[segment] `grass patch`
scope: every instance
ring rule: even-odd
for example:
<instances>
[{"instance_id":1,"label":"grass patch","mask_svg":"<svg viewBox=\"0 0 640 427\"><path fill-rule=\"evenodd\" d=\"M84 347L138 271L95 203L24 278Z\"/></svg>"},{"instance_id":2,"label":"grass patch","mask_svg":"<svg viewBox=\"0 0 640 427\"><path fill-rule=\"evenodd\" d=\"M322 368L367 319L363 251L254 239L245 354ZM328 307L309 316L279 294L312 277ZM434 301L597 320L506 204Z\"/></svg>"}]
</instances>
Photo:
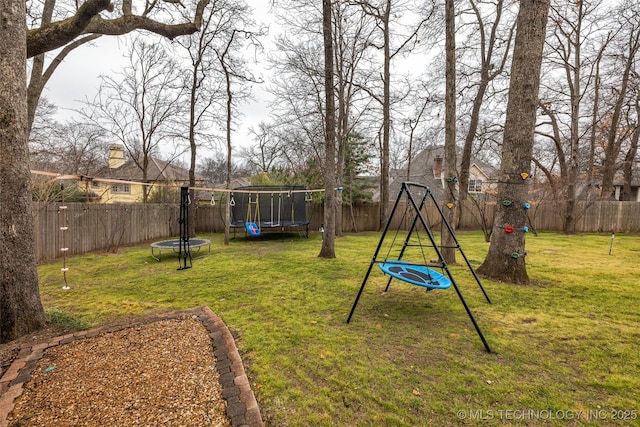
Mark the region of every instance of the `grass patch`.
<instances>
[{"instance_id":1,"label":"grass patch","mask_svg":"<svg viewBox=\"0 0 640 427\"><path fill-rule=\"evenodd\" d=\"M59 262L38 266L43 304L86 324L103 324L126 317L205 305L221 316L234 333L263 413L269 426L452 426L477 423L481 416L485 425L604 425L612 422L614 411L630 411L629 416L640 417L640 374L639 285L637 267L640 237L617 234L612 255L608 256L610 236L593 234L572 236L544 232L527 238L527 266L533 285L519 286L482 280L494 304L488 304L463 264L450 267L494 354L487 354L454 290L426 292L421 288L394 281L388 293L383 292L386 280L375 267L350 324L345 322L381 234L377 233L349 234L336 241L336 260L319 259L320 235L314 234L307 240L293 236L277 239L235 240L225 248L221 235L199 235L212 241L212 255L194 262L192 269L177 271L177 257L153 261L148 244L124 249L117 254L92 254L68 259L70 291L63 291ZM466 254L475 268L483 261L489 246L478 231L457 235ZM584 411L581 420L537 419L546 413L540 411ZM521 413L507 412L524 409L534 411L525 419Z\"/></svg>"},{"instance_id":2,"label":"grass patch","mask_svg":"<svg viewBox=\"0 0 640 427\"><path fill-rule=\"evenodd\" d=\"M67 312L53 308L45 310L45 316L47 324L57 326L66 330L75 330L73 331L90 329L93 325L79 317Z\"/></svg>"}]
</instances>

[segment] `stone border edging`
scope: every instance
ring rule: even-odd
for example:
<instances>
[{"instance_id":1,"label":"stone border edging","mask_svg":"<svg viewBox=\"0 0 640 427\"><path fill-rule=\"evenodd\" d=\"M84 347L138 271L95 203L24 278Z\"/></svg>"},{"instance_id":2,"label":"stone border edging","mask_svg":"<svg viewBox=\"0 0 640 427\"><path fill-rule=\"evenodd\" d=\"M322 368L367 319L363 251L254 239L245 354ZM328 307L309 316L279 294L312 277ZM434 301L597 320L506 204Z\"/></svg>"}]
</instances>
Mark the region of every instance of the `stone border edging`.
<instances>
[{"instance_id":1,"label":"stone border edging","mask_svg":"<svg viewBox=\"0 0 640 427\"><path fill-rule=\"evenodd\" d=\"M191 309L158 314L124 323L118 323L56 337L45 341L23 345L15 359L0 380L0 427L8 427L7 418L14 406L14 400L22 394L23 385L31 379L31 374L48 348L87 338L95 337L102 334L163 320L183 318L187 316L196 316L207 329L213 341L213 353L216 358L216 367L220 375L219 380L222 387L222 396L227 402L226 413L233 427L262 427L263 423L257 401L252 390L233 337L223 320L207 306L202 306Z\"/></svg>"}]
</instances>

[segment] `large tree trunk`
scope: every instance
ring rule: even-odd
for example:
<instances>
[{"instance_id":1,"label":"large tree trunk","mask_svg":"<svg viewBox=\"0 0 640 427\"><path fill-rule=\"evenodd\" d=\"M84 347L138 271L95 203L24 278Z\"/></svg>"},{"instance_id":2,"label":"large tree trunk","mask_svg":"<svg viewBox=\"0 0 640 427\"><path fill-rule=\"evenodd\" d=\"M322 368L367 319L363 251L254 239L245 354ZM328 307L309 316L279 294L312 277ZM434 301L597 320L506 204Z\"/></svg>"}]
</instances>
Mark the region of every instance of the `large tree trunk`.
<instances>
[{"instance_id":1,"label":"large tree trunk","mask_svg":"<svg viewBox=\"0 0 640 427\"><path fill-rule=\"evenodd\" d=\"M383 19L384 36L384 42L383 46L384 54L383 77L383 127L382 156L380 182L380 228L382 229L387 221L389 210L389 196L390 148L390 128L391 124L390 97L390 60L391 62L389 24L390 20L391 0L386 0Z\"/></svg>"},{"instance_id":2,"label":"large tree trunk","mask_svg":"<svg viewBox=\"0 0 640 427\"><path fill-rule=\"evenodd\" d=\"M455 226L456 209L460 209L455 200L457 176L456 165L457 161L456 144L456 64L455 21L454 0L446 0L445 12L446 28L446 91L445 100L446 104L445 115L445 173L444 214L447 221L451 226ZM455 242L451 234L442 232L441 237L442 255L447 264L455 264Z\"/></svg>"},{"instance_id":3,"label":"large tree trunk","mask_svg":"<svg viewBox=\"0 0 640 427\"><path fill-rule=\"evenodd\" d=\"M323 20L324 54L325 92L326 105L325 142L325 161L324 170L325 192L324 219L324 234L319 258L335 258L335 222L336 208L335 185L335 135L336 131L335 114L334 88L333 73L334 69L333 56L333 48L331 4L331 0L323 0Z\"/></svg>"},{"instance_id":4,"label":"large tree trunk","mask_svg":"<svg viewBox=\"0 0 640 427\"><path fill-rule=\"evenodd\" d=\"M3 2L3 17L0 29L0 106L0 149L2 153L0 157L0 210L0 342L6 342L42 327L45 320L44 312L39 293L35 252L35 241L32 211L32 203L27 136L26 49L26 40L25 1Z\"/></svg>"},{"instance_id":5,"label":"large tree trunk","mask_svg":"<svg viewBox=\"0 0 640 427\"><path fill-rule=\"evenodd\" d=\"M345 83L341 73L336 73L340 81L338 85L337 96L339 101L338 114L338 121L336 134L338 145L336 155L336 183L341 186L344 182L345 156L345 149L349 132L348 125L347 102L345 91ZM343 221L342 217L343 195L342 191L336 191L335 235L339 237L343 236Z\"/></svg>"},{"instance_id":6,"label":"large tree trunk","mask_svg":"<svg viewBox=\"0 0 640 427\"><path fill-rule=\"evenodd\" d=\"M226 134L227 150L227 189L231 189L232 171L232 142L231 138L232 124L233 94L231 86L231 75L224 63L220 64L223 66L225 73L227 96ZM230 230L230 215L231 213L229 204L227 202L227 208L225 212L225 229L224 244L229 246L230 236L229 232ZM227 193L228 196L231 193Z\"/></svg>"},{"instance_id":7,"label":"large tree trunk","mask_svg":"<svg viewBox=\"0 0 640 427\"><path fill-rule=\"evenodd\" d=\"M189 196L194 203L188 211L188 236L192 238L196 236L196 223L197 205L198 205L193 187L196 187L196 172L197 146L195 133L196 123L196 111L195 113L197 95L196 93L198 85L197 78L197 70L194 66L191 76L189 99L189 140L190 152L189 181L189 185L190 189Z\"/></svg>"},{"instance_id":8,"label":"large tree trunk","mask_svg":"<svg viewBox=\"0 0 640 427\"><path fill-rule=\"evenodd\" d=\"M580 137L580 103L582 98L581 85L581 48L582 46L581 35L583 15L583 6L582 2L577 2L576 5L578 9L577 16L577 20L574 24L576 29L574 44L573 66L569 67L568 60L565 66L567 69L567 75L570 91L571 119L571 128L568 172L566 186L566 202L563 229L565 234L575 234L576 218L577 188L579 171Z\"/></svg>"},{"instance_id":9,"label":"large tree trunk","mask_svg":"<svg viewBox=\"0 0 640 427\"><path fill-rule=\"evenodd\" d=\"M540 72L550 0L521 0L517 22L517 31L515 41L503 143L500 178L498 183L495 225L498 229L493 235L486 259L477 271L481 275L493 279L513 283L527 284L529 280L526 269L525 258L525 234L523 228L526 224L525 210L522 206L526 202L528 194L527 177L530 171L540 82ZM508 206L502 202L507 200L513 202Z\"/></svg>"}]
</instances>

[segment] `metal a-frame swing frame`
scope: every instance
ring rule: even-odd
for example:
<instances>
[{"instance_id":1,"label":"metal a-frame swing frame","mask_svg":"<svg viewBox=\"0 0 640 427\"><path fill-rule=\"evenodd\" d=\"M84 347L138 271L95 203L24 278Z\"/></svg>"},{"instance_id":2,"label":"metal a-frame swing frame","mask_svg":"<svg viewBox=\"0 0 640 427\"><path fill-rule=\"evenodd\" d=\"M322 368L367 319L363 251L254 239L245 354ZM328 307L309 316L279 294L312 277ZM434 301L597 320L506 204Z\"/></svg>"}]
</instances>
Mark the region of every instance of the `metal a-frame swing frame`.
<instances>
[{"instance_id":1,"label":"metal a-frame swing frame","mask_svg":"<svg viewBox=\"0 0 640 427\"><path fill-rule=\"evenodd\" d=\"M449 233L455 245L451 246L459 251L472 275L483 293L488 303L492 303L459 243L452 228L434 197L429 187L418 183L408 182L403 182L376 249L347 319L347 323L350 323L355 310L374 265L388 262L387 260L379 259L378 256L390 227L396 210L405 194L409 204L416 212L402 247L397 261L392 261L404 265L412 265L401 260L408 246L414 246L409 241L419 222L426 232L430 242L438 257L438 264L417 265L417 267L427 270L431 267L436 267L445 271L449 281L455 290L487 352L491 354L491 349L462 294L445 260L437 243L429 225L422 214L422 209L428 200L432 201L437 209L445 231ZM411 191L413 187L421 189L424 193L418 205ZM409 283L417 284L391 273L384 291L387 291L393 278ZM427 289L436 289L444 287L426 285Z\"/></svg>"},{"instance_id":2,"label":"metal a-frame swing frame","mask_svg":"<svg viewBox=\"0 0 640 427\"><path fill-rule=\"evenodd\" d=\"M188 186L182 186L181 188L179 228L180 232L179 249L179 261L180 265L178 270L184 270L192 267L192 255L190 246L188 229L189 205L190 205L189 190Z\"/></svg>"}]
</instances>

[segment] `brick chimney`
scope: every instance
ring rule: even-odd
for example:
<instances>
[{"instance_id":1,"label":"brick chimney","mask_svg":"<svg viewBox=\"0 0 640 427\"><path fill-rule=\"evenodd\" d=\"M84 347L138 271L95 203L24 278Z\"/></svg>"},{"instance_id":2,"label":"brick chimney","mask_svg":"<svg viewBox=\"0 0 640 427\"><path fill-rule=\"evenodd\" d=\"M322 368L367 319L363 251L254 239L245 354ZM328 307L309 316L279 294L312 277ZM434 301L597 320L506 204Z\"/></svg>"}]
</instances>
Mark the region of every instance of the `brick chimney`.
<instances>
[{"instance_id":1,"label":"brick chimney","mask_svg":"<svg viewBox=\"0 0 640 427\"><path fill-rule=\"evenodd\" d=\"M443 158L439 156L435 156L433 160L433 170L434 178L441 178L442 171L443 165Z\"/></svg>"},{"instance_id":2,"label":"brick chimney","mask_svg":"<svg viewBox=\"0 0 640 427\"><path fill-rule=\"evenodd\" d=\"M120 144L111 144L109 147L109 169L116 169L124 165L125 161L124 156L124 147Z\"/></svg>"}]
</instances>

